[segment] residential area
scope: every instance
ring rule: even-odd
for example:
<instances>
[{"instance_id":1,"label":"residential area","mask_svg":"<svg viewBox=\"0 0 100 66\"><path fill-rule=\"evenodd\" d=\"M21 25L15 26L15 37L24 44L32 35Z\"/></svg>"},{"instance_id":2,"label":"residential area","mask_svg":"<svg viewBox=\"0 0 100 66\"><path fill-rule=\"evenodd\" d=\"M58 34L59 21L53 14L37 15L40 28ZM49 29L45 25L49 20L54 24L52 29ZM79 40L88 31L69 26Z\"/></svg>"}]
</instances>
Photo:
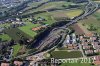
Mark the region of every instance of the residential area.
<instances>
[{"instance_id":1,"label":"residential area","mask_svg":"<svg viewBox=\"0 0 100 66\"><path fill-rule=\"evenodd\" d=\"M100 64L100 22L100 4L98 0L17 0L0 0L0 26L0 66L99 66ZM51 61L52 58L57 59L78 59L78 61L77 63L73 63L71 60L72 63L66 63L60 62L62 63L55 62L57 63L51 63L52 59ZM81 59L86 59L86 62L81 63Z\"/></svg>"}]
</instances>

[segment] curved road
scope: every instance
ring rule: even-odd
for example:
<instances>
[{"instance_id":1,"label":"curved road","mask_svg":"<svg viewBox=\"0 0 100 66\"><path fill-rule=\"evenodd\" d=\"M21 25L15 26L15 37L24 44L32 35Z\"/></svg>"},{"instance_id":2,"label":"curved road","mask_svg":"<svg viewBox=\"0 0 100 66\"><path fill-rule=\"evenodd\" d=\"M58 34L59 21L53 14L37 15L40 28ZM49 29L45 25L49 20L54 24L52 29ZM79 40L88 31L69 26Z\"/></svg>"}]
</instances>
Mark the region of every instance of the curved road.
<instances>
[{"instance_id":1,"label":"curved road","mask_svg":"<svg viewBox=\"0 0 100 66\"><path fill-rule=\"evenodd\" d=\"M53 31L53 30L49 34L48 36L47 35L46 38L39 42L39 46L37 47L38 51L36 51L37 53L42 52L43 49L45 49L46 47L50 46L50 48L48 50L50 50L51 47L51 45L52 47L55 47L55 45L52 45L52 44L56 43L57 40L59 40L60 37L63 36L63 34L59 35L59 33L61 33L61 32L58 32L58 34L55 35L54 33L60 30L60 28L57 31ZM92 14L93 13L97 10L98 10L98 4L97 4L89 0L88 4L86 5L85 10L84 10L85 12L83 14L71 20L70 22L63 26L61 28L67 28L69 26L78 22L76 22ZM30 56L30 55L34 55L34 53L28 55L22 55L17 57ZM50 41L50 40L52 40ZM40 51L38 52L38 51ZM91 6L91 7L90 7ZM55 28L54 28L55 29ZM60 42L60 41L59 41ZM57 45L56 45L57 46Z\"/></svg>"}]
</instances>

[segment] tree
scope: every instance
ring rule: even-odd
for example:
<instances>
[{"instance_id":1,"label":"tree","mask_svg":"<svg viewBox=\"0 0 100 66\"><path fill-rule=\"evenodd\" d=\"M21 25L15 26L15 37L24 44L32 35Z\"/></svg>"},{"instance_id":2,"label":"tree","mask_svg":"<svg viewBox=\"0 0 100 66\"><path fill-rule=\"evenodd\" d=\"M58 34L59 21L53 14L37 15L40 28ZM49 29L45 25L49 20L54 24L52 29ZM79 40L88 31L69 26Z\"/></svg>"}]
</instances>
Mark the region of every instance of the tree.
<instances>
[{"instance_id":1,"label":"tree","mask_svg":"<svg viewBox=\"0 0 100 66\"><path fill-rule=\"evenodd\" d=\"M14 45L14 43L15 43L13 39L11 39L10 44L10 46Z\"/></svg>"},{"instance_id":2,"label":"tree","mask_svg":"<svg viewBox=\"0 0 100 66\"><path fill-rule=\"evenodd\" d=\"M67 5L63 5L61 6L65 8L66 6Z\"/></svg>"}]
</instances>

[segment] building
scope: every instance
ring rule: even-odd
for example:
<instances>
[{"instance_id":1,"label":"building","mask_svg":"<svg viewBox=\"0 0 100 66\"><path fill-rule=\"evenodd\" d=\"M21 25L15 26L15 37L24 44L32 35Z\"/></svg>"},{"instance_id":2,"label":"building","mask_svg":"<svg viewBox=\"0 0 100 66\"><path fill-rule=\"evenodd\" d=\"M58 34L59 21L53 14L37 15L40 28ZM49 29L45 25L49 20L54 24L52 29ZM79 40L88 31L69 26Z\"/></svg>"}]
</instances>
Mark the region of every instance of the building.
<instances>
[{"instance_id":1,"label":"building","mask_svg":"<svg viewBox=\"0 0 100 66\"><path fill-rule=\"evenodd\" d=\"M97 66L100 66L100 55L98 56L96 56L92 57L94 61L93 63Z\"/></svg>"},{"instance_id":2,"label":"building","mask_svg":"<svg viewBox=\"0 0 100 66\"><path fill-rule=\"evenodd\" d=\"M10 63L4 62L2 62L0 66L10 66Z\"/></svg>"},{"instance_id":3,"label":"building","mask_svg":"<svg viewBox=\"0 0 100 66\"><path fill-rule=\"evenodd\" d=\"M16 66L20 66L24 64L23 63L22 61L14 61L14 65Z\"/></svg>"}]
</instances>

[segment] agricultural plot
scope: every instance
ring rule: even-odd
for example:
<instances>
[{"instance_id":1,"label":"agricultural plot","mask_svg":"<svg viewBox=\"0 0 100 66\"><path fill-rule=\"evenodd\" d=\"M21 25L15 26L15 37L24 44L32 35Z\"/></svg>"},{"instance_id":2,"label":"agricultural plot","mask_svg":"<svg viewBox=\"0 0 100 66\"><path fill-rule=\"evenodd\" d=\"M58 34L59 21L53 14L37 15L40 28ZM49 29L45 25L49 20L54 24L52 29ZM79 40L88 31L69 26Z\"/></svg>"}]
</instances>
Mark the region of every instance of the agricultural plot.
<instances>
[{"instance_id":1,"label":"agricultural plot","mask_svg":"<svg viewBox=\"0 0 100 66\"><path fill-rule=\"evenodd\" d=\"M96 66L89 63L63 63L65 64L61 64L61 66Z\"/></svg>"},{"instance_id":2,"label":"agricultural plot","mask_svg":"<svg viewBox=\"0 0 100 66\"><path fill-rule=\"evenodd\" d=\"M12 24L10 23L6 23L4 24L0 24L0 27L8 27Z\"/></svg>"},{"instance_id":3,"label":"agricultural plot","mask_svg":"<svg viewBox=\"0 0 100 66\"><path fill-rule=\"evenodd\" d=\"M21 39L22 36L26 38L33 38L22 31L17 28L11 28L4 31L13 39L17 41Z\"/></svg>"},{"instance_id":4,"label":"agricultural plot","mask_svg":"<svg viewBox=\"0 0 100 66\"><path fill-rule=\"evenodd\" d=\"M8 41L12 39L6 34L2 34L1 33L0 38L2 41Z\"/></svg>"},{"instance_id":5,"label":"agricultural plot","mask_svg":"<svg viewBox=\"0 0 100 66\"><path fill-rule=\"evenodd\" d=\"M66 18L72 18L81 14L83 11L79 9L74 9L76 10L62 10L50 12L46 12L44 13L38 14L34 16L36 20L38 17L46 18L44 19L48 20L43 23L50 24L51 24L57 21L58 18L59 20L64 18L68 19Z\"/></svg>"},{"instance_id":6,"label":"agricultural plot","mask_svg":"<svg viewBox=\"0 0 100 66\"><path fill-rule=\"evenodd\" d=\"M56 8L60 8L60 9L64 8L63 5L66 7L67 7L71 4L74 4L72 2L62 1L55 2L57 1L53 2L50 2L46 4L45 4L42 6L36 9L31 9L29 10L26 8L28 11L24 12L23 15L31 13L38 11L46 10L49 9ZM33 3L29 4L29 7L27 8L29 8L35 5L35 6L40 4L42 2L36 4L36 3L31 4Z\"/></svg>"},{"instance_id":7,"label":"agricultural plot","mask_svg":"<svg viewBox=\"0 0 100 66\"><path fill-rule=\"evenodd\" d=\"M35 19L39 18L37 17L41 17L45 19L47 20L43 22L46 24L49 24L50 25L55 22L55 21L51 14L46 12L47 13L43 13L36 15L35 14Z\"/></svg>"},{"instance_id":8,"label":"agricultural plot","mask_svg":"<svg viewBox=\"0 0 100 66\"><path fill-rule=\"evenodd\" d=\"M63 8L63 4L66 8L67 7L72 4L72 2L60 1L56 2L50 2L44 5L37 9L41 10L45 10L53 8Z\"/></svg>"},{"instance_id":9,"label":"agricultural plot","mask_svg":"<svg viewBox=\"0 0 100 66\"><path fill-rule=\"evenodd\" d=\"M95 28L95 30L91 32L96 32L100 34L100 20L98 20L98 18L93 15L94 16L89 16L89 17L83 20L79 21L80 23L81 24L82 24L84 28L88 29L91 28L91 25L92 25L92 28Z\"/></svg>"},{"instance_id":10,"label":"agricultural plot","mask_svg":"<svg viewBox=\"0 0 100 66\"><path fill-rule=\"evenodd\" d=\"M96 18L99 22L100 18L100 10L97 11L97 12L93 14L94 18L95 16Z\"/></svg>"},{"instance_id":11,"label":"agricultural plot","mask_svg":"<svg viewBox=\"0 0 100 66\"><path fill-rule=\"evenodd\" d=\"M82 53L79 51L70 51L72 52L64 51L53 51L51 54L52 58L75 58L82 57Z\"/></svg>"},{"instance_id":12,"label":"agricultural plot","mask_svg":"<svg viewBox=\"0 0 100 66\"><path fill-rule=\"evenodd\" d=\"M16 56L19 51L19 50L23 47L19 45L21 44L18 44L13 46L14 51L13 52L13 56Z\"/></svg>"},{"instance_id":13,"label":"agricultural plot","mask_svg":"<svg viewBox=\"0 0 100 66\"><path fill-rule=\"evenodd\" d=\"M71 10L66 13L66 15L70 18L76 17L76 16L80 15L83 11L79 9L75 9L77 10Z\"/></svg>"},{"instance_id":14,"label":"agricultural plot","mask_svg":"<svg viewBox=\"0 0 100 66\"><path fill-rule=\"evenodd\" d=\"M26 34L32 37L33 39L36 34L37 36L37 33L33 31L32 32L32 28L40 26L40 24L35 24L29 23L25 26L17 28L22 31Z\"/></svg>"},{"instance_id":15,"label":"agricultural plot","mask_svg":"<svg viewBox=\"0 0 100 66\"><path fill-rule=\"evenodd\" d=\"M49 0L41 0L43 1L36 2L34 1L27 4L27 7L22 11L25 11L33 8L34 7L35 7L44 2L47 2Z\"/></svg>"},{"instance_id":16,"label":"agricultural plot","mask_svg":"<svg viewBox=\"0 0 100 66\"><path fill-rule=\"evenodd\" d=\"M75 17L79 15L83 12L81 9L75 9L73 10L62 10L51 12L51 14L52 14L54 18L59 18L64 17L71 18Z\"/></svg>"}]
</instances>

